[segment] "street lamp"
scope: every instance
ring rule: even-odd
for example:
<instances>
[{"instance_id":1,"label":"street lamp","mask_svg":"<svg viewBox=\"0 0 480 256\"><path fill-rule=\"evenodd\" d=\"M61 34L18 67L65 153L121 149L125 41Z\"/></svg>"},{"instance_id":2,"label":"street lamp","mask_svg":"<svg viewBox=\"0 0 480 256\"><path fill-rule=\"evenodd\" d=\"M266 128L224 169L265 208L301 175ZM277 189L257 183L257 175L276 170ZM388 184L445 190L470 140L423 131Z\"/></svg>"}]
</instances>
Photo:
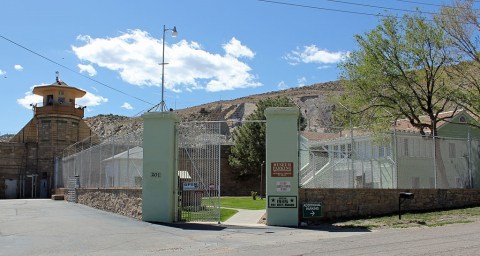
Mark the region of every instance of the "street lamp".
<instances>
[{"instance_id":1,"label":"street lamp","mask_svg":"<svg viewBox=\"0 0 480 256\"><path fill-rule=\"evenodd\" d=\"M164 24L163 29L163 35L162 46L163 44L162 53L162 63L159 64L162 65L162 80L161 85L162 89L161 96L161 100L160 104L161 112L162 112L166 111L166 107L164 99L164 66L169 63L165 63L165 32L170 30L172 31L172 37L176 37L178 33L175 25L172 29L168 28L166 28Z\"/></svg>"}]
</instances>

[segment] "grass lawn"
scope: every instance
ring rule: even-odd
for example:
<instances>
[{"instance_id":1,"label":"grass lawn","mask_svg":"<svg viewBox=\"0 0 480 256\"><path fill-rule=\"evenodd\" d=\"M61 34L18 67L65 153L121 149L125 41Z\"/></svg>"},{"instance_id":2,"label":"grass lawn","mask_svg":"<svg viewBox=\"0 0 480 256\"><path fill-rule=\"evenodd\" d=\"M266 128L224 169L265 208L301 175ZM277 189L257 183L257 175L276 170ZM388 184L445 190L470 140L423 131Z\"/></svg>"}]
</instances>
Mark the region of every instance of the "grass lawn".
<instances>
[{"instance_id":1,"label":"grass lawn","mask_svg":"<svg viewBox=\"0 0 480 256\"><path fill-rule=\"evenodd\" d=\"M201 220L203 219L207 221L211 221L208 219L214 216L211 216L212 212L204 211L182 211L182 219L187 220ZM220 211L220 221L223 222L225 221L237 213L238 211L233 209L229 209L221 208Z\"/></svg>"},{"instance_id":2,"label":"grass lawn","mask_svg":"<svg viewBox=\"0 0 480 256\"><path fill-rule=\"evenodd\" d=\"M227 220L238 212L238 211L233 209L229 209L221 208L220 211L220 216L221 214L220 221L223 222Z\"/></svg>"},{"instance_id":3,"label":"grass lawn","mask_svg":"<svg viewBox=\"0 0 480 256\"><path fill-rule=\"evenodd\" d=\"M246 197L221 197L220 210L220 221L223 222L227 220L238 212L236 209L257 210L261 210L266 209L266 199L261 200L261 199L257 197L257 200L253 200L252 197L244 196ZM204 211L182 211L182 219L187 220L199 220L212 217L210 212ZM202 205L206 205L212 207L212 204L216 204L216 198L209 198L205 197L203 200Z\"/></svg>"},{"instance_id":4,"label":"grass lawn","mask_svg":"<svg viewBox=\"0 0 480 256\"><path fill-rule=\"evenodd\" d=\"M266 209L266 199L261 199L257 197L257 198L258 199L254 200L249 196L245 196L247 197L221 197L221 202L220 204L221 208L233 208L237 209L256 210L261 210Z\"/></svg>"},{"instance_id":5,"label":"grass lawn","mask_svg":"<svg viewBox=\"0 0 480 256\"><path fill-rule=\"evenodd\" d=\"M480 207L474 207L472 208L422 213L410 213L402 214L402 218L400 221L397 215L355 220L333 223L334 226L345 227L364 228L371 229L394 228L425 227L432 227L458 223L468 223L478 221L480 221Z\"/></svg>"}]
</instances>

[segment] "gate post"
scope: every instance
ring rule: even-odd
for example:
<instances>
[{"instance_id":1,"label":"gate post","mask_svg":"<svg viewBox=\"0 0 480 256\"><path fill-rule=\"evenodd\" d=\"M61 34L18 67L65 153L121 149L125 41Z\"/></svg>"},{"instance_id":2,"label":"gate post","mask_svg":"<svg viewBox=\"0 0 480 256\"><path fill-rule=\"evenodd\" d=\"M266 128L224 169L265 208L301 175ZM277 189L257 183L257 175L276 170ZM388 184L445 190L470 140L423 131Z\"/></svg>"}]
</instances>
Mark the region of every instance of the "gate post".
<instances>
[{"instance_id":1,"label":"gate post","mask_svg":"<svg viewBox=\"0 0 480 256\"><path fill-rule=\"evenodd\" d=\"M267 217L267 225L282 226L298 226L298 142L298 124L297 124L299 112L297 108L293 107L276 107L266 109L265 114L267 122L266 127L266 165Z\"/></svg>"},{"instance_id":2,"label":"gate post","mask_svg":"<svg viewBox=\"0 0 480 256\"><path fill-rule=\"evenodd\" d=\"M147 221L171 223L175 221L176 196L177 182L176 160L177 152L177 133L175 127L177 122L177 118L175 114L171 112L151 112L143 114L144 124L143 152L142 207L142 220Z\"/></svg>"}]
</instances>

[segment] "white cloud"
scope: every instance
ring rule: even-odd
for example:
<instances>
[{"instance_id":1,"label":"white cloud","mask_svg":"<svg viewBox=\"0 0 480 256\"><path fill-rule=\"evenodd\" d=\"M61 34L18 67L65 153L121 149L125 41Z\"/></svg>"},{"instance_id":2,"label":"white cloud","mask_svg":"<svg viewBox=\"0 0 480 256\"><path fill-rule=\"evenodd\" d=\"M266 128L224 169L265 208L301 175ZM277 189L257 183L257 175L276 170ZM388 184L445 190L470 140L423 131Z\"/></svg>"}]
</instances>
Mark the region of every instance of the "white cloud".
<instances>
[{"instance_id":1,"label":"white cloud","mask_svg":"<svg viewBox=\"0 0 480 256\"><path fill-rule=\"evenodd\" d=\"M283 81L281 81L277 86L280 90L284 90L289 88L289 86Z\"/></svg>"},{"instance_id":2,"label":"white cloud","mask_svg":"<svg viewBox=\"0 0 480 256\"><path fill-rule=\"evenodd\" d=\"M39 104L40 106L42 103L43 99L41 96L33 94L32 92L33 88L37 86L45 85L47 84L42 84L40 85L35 85L31 87L30 86L30 91L26 92L24 97L23 98L17 99L17 103L27 109L31 109L32 107L31 105Z\"/></svg>"},{"instance_id":3,"label":"white cloud","mask_svg":"<svg viewBox=\"0 0 480 256\"><path fill-rule=\"evenodd\" d=\"M133 108L133 106L127 102L124 102L122 106L120 107L123 108L124 108L128 110L132 110Z\"/></svg>"},{"instance_id":4,"label":"white cloud","mask_svg":"<svg viewBox=\"0 0 480 256\"><path fill-rule=\"evenodd\" d=\"M15 64L14 67L14 69L18 71L22 71L24 69L23 66L22 66L19 64Z\"/></svg>"},{"instance_id":5,"label":"white cloud","mask_svg":"<svg viewBox=\"0 0 480 256\"><path fill-rule=\"evenodd\" d=\"M30 88L30 91L26 92L24 97L19 99L17 99L17 103L25 108L30 109L31 109L31 104L37 104L41 106L43 100L41 96L33 94L32 92L34 87L39 86L45 85L47 84L42 84L40 85L35 85ZM83 106L92 107L100 105L100 104L108 102L108 99L101 96L95 95L89 92L87 92L85 96L81 98L76 100L76 104Z\"/></svg>"},{"instance_id":6,"label":"white cloud","mask_svg":"<svg viewBox=\"0 0 480 256\"><path fill-rule=\"evenodd\" d=\"M233 37L227 44L223 45L223 49L225 50L226 54L236 58L242 57L253 58L255 54L247 47L243 45L242 45L240 41Z\"/></svg>"},{"instance_id":7,"label":"white cloud","mask_svg":"<svg viewBox=\"0 0 480 256\"><path fill-rule=\"evenodd\" d=\"M89 76L94 76L98 73L97 72L92 65L89 65L79 64L76 66L80 69L80 73L87 72Z\"/></svg>"},{"instance_id":8,"label":"white cloud","mask_svg":"<svg viewBox=\"0 0 480 256\"><path fill-rule=\"evenodd\" d=\"M207 52L196 42L188 42L183 40L174 44L165 44L165 62L170 64L165 65L165 88L174 91L202 89L208 91L216 91L233 90L239 88L256 87L262 85L251 72L250 66L238 58L245 57L250 59L254 57L254 53L246 46L241 44L239 40L232 38L227 44L223 45L224 55ZM118 72L122 80L128 83L139 86L161 86L161 67L158 63L162 63L162 41L150 36L147 32L139 30L131 30L119 36L111 38L93 38L89 36L79 36L78 39L84 42L84 46L71 46L78 59Z\"/></svg>"},{"instance_id":9,"label":"white cloud","mask_svg":"<svg viewBox=\"0 0 480 256\"><path fill-rule=\"evenodd\" d=\"M332 64L337 63L345 59L351 53L339 51L337 52L330 52L327 50L317 48L315 45L310 45L308 46L304 46L302 50L297 47L297 49L290 52L284 58L292 65L297 65L301 63L306 63L327 64Z\"/></svg>"},{"instance_id":10,"label":"white cloud","mask_svg":"<svg viewBox=\"0 0 480 256\"><path fill-rule=\"evenodd\" d=\"M76 104L83 106L92 107L94 107L102 104L108 102L108 98L105 98L101 96L93 94L94 93L87 92L83 97L76 100Z\"/></svg>"},{"instance_id":11,"label":"white cloud","mask_svg":"<svg viewBox=\"0 0 480 256\"><path fill-rule=\"evenodd\" d=\"M304 77L300 77L302 78L298 78L297 81L297 85L298 87L302 87L306 85L307 79Z\"/></svg>"},{"instance_id":12,"label":"white cloud","mask_svg":"<svg viewBox=\"0 0 480 256\"><path fill-rule=\"evenodd\" d=\"M322 66L318 66L317 69L322 70L323 69L327 69L331 67L331 65L320 65Z\"/></svg>"}]
</instances>

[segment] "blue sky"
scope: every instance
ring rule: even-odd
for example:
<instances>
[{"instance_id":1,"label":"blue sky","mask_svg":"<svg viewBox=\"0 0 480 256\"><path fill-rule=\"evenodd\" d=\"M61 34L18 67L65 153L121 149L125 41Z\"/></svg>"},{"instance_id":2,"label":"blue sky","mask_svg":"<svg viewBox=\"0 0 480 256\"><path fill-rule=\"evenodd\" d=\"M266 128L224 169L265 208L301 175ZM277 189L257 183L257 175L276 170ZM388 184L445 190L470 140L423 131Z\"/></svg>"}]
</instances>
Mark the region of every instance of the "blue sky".
<instances>
[{"instance_id":1,"label":"blue sky","mask_svg":"<svg viewBox=\"0 0 480 256\"><path fill-rule=\"evenodd\" d=\"M337 64L356 48L353 36L367 32L378 24L378 17L350 12L404 14L399 9L413 10L417 7L429 12L436 12L442 1L428 0L407 1L355 0L334 1L330 0L282 0L277 2L290 3L304 7L253 0L209 0L147 1L105 0L99 1L3 0L0 9L0 87L4 96L0 104L0 134L17 132L34 116L30 104L39 102L38 98L31 94L33 86L54 83L56 70L60 72L60 79L70 85L87 91L87 95L77 103L86 106L86 117L102 114L113 114L135 116L161 101L161 69L163 24L168 28L177 27L178 37L171 37L171 31L167 31L165 44L165 85L165 100L168 108L180 109L210 102L334 80L338 78ZM362 5L369 5L388 8L376 8Z\"/></svg>"}]
</instances>

